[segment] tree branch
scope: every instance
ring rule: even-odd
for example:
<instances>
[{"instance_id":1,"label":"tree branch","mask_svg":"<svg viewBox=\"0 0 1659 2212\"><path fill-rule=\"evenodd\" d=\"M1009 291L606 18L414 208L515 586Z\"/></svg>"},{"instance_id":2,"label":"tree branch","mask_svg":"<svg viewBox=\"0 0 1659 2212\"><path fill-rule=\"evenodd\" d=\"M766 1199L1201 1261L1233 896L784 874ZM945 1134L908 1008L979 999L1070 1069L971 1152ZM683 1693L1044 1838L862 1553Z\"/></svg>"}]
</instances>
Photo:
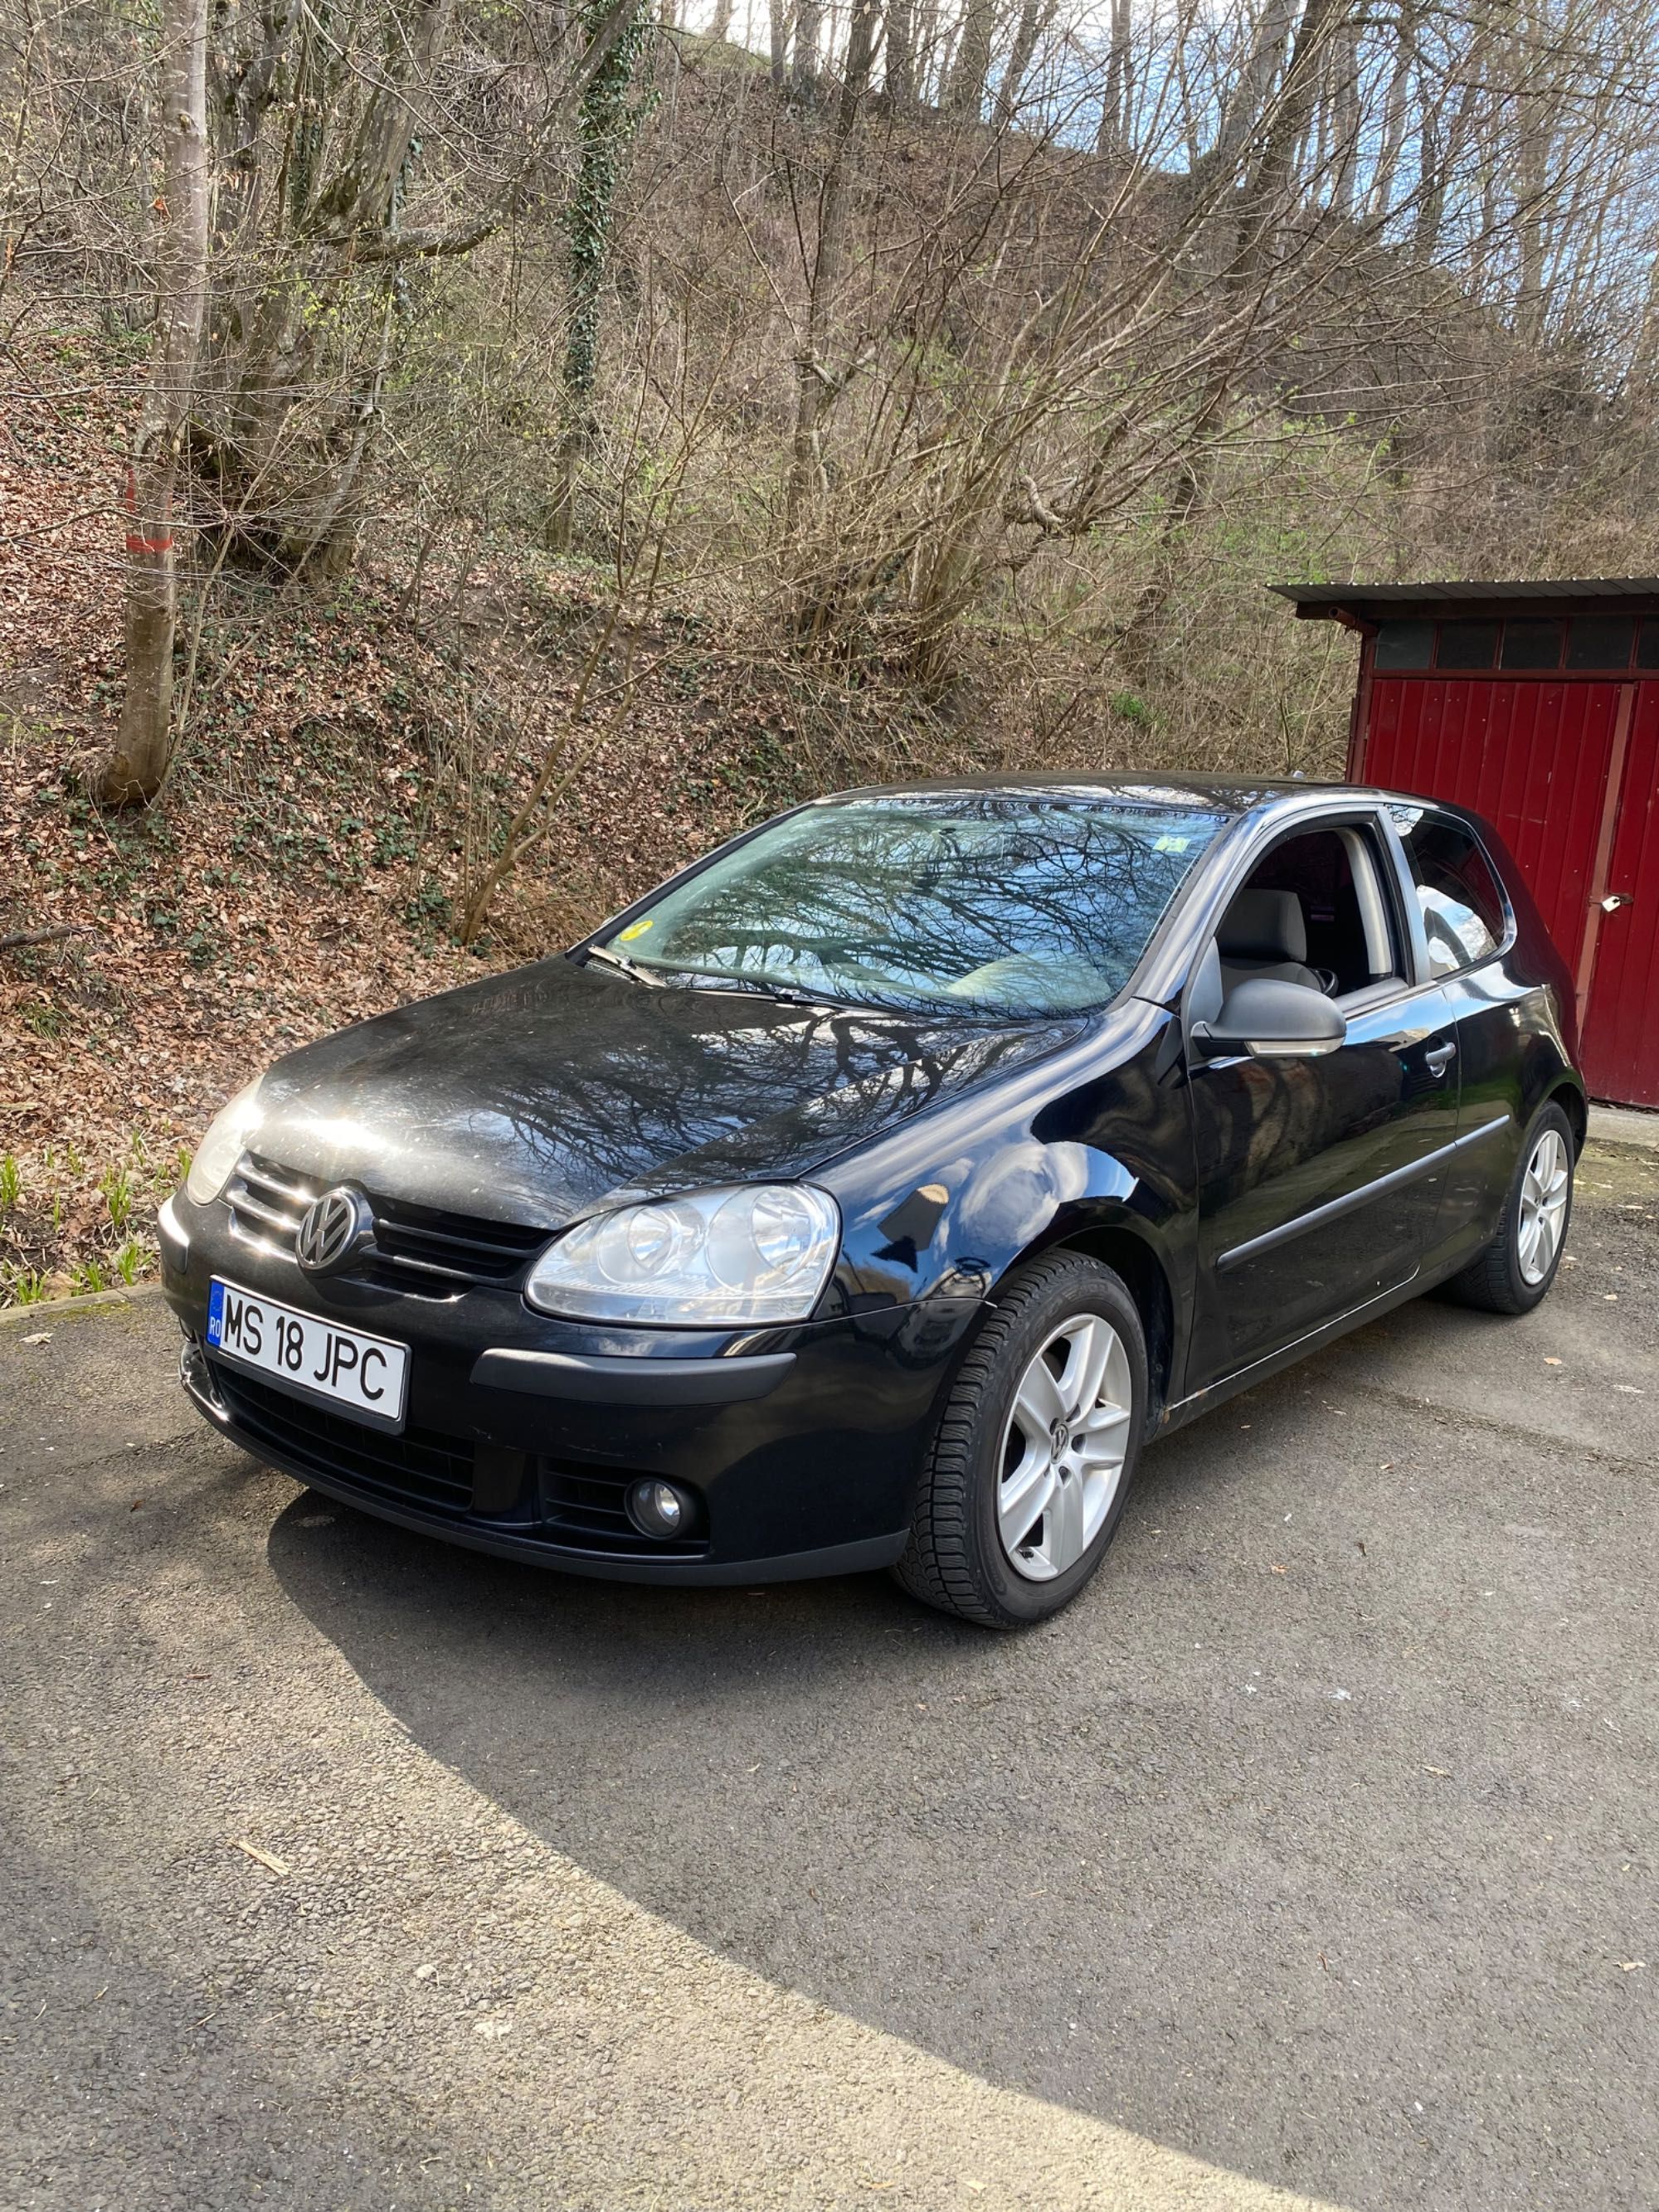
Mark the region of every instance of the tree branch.
<instances>
[{"instance_id":1,"label":"tree branch","mask_svg":"<svg viewBox=\"0 0 1659 2212\"><path fill-rule=\"evenodd\" d=\"M0 952L57 941L77 935L97 935L97 932L88 925L63 925L42 930L17 932L0 937Z\"/></svg>"}]
</instances>

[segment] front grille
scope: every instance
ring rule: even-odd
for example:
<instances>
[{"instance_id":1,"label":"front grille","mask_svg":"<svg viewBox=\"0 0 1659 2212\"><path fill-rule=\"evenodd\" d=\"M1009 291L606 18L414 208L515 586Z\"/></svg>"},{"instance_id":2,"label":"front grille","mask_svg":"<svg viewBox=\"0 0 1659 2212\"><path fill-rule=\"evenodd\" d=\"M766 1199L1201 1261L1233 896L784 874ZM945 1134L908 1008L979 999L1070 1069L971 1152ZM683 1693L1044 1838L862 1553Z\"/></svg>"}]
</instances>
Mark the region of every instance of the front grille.
<instances>
[{"instance_id":1,"label":"front grille","mask_svg":"<svg viewBox=\"0 0 1659 2212\"><path fill-rule=\"evenodd\" d=\"M447 1297L477 1285L516 1287L530 1260L548 1242L548 1230L471 1218L369 1193L374 1223L374 1244L343 1277L414 1294ZM291 1254L300 1220L323 1186L264 1157L245 1153L225 1191L234 1233L250 1242Z\"/></svg>"},{"instance_id":2,"label":"front grille","mask_svg":"<svg viewBox=\"0 0 1659 2212\"><path fill-rule=\"evenodd\" d=\"M471 1507L474 1475L473 1447L441 1432L410 1426L396 1435L370 1429L210 1358L215 1384L239 1426L289 1460L323 1476L333 1476L384 1497L464 1515Z\"/></svg>"},{"instance_id":3,"label":"front grille","mask_svg":"<svg viewBox=\"0 0 1659 2212\"><path fill-rule=\"evenodd\" d=\"M310 1203L319 1194L319 1187L253 1154L244 1153L223 1194L231 1212L233 1231L248 1241L265 1244L291 1253L300 1222Z\"/></svg>"},{"instance_id":4,"label":"front grille","mask_svg":"<svg viewBox=\"0 0 1659 2212\"><path fill-rule=\"evenodd\" d=\"M683 1541L643 1535L627 1515L625 1499L629 1487L641 1478L637 1471L611 1472L584 1464L544 1457L539 1462L542 1519L550 1538L567 1548L615 1556L696 1559L707 1550L707 1539L694 1534Z\"/></svg>"},{"instance_id":5,"label":"front grille","mask_svg":"<svg viewBox=\"0 0 1659 2212\"><path fill-rule=\"evenodd\" d=\"M471 1516L479 1462L466 1440L411 1425L397 1435L377 1431L292 1395L204 1353L214 1388L234 1420L257 1451L263 1443L293 1468L344 1485L372 1498L406 1504L460 1519ZM647 1537L635 1529L625 1510L626 1492L639 1473L598 1469L579 1463L543 1457L538 1463L538 1497L520 1502L511 1513L484 1516L493 1522L521 1516L527 1507L539 1526L522 1526L524 1535L569 1552L612 1558L696 1559L707 1553L707 1536L695 1533L682 1542Z\"/></svg>"}]
</instances>

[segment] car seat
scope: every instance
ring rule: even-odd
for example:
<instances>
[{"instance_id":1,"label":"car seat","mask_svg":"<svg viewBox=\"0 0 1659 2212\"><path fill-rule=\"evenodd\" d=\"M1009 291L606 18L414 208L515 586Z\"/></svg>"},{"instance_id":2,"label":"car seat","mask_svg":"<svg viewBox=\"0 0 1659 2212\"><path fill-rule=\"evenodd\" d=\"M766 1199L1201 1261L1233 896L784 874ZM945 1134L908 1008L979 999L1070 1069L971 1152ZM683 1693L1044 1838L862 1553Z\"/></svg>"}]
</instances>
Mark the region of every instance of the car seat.
<instances>
[{"instance_id":1,"label":"car seat","mask_svg":"<svg viewBox=\"0 0 1659 2212\"><path fill-rule=\"evenodd\" d=\"M1246 889L1237 895L1219 927L1217 940L1224 990L1230 990L1241 981L1262 978L1294 982L1320 992L1325 988L1321 975L1306 964L1308 945L1305 922L1298 895L1291 890Z\"/></svg>"}]
</instances>

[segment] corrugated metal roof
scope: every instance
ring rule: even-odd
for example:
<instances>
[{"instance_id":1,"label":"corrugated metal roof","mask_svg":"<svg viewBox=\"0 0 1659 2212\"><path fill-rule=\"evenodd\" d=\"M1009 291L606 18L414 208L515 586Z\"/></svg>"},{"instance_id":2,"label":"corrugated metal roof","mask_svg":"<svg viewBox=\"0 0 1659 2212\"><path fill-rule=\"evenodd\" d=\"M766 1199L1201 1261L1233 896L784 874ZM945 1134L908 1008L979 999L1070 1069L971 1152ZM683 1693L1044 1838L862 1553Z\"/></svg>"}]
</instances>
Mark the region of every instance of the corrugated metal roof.
<instances>
[{"instance_id":1,"label":"corrugated metal roof","mask_svg":"<svg viewBox=\"0 0 1659 2212\"><path fill-rule=\"evenodd\" d=\"M1474 602L1486 605L1570 601L1601 603L1659 599L1659 577L1533 580L1457 580L1399 583L1279 584L1267 588L1291 602L1301 614L1316 617L1348 611Z\"/></svg>"}]
</instances>

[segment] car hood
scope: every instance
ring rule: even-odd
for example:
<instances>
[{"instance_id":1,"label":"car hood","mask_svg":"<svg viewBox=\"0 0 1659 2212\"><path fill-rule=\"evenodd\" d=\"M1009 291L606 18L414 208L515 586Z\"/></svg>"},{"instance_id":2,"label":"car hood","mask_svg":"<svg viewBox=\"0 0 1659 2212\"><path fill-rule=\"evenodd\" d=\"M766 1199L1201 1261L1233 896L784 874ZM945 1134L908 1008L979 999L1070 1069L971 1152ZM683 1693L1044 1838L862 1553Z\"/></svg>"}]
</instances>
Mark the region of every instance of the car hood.
<instances>
[{"instance_id":1,"label":"car hood","mask_svg":"<svg viewBox=\"0 0 1659 2212\"><path fill-rule=\"evenodd\" d=\"M644 986L612 971L559 957L430 999L347 1029L285 1056L265 1075L258 1097L263 1117L250 1149L306 1176L459 1213L557 1229L606 1200L763 1177L793 1178L950 1097L1055 1048L1078 1032L1079 1021L998 1026L860 1009L816 1010L747 994Z\"/></svg>"}]
</instances>

